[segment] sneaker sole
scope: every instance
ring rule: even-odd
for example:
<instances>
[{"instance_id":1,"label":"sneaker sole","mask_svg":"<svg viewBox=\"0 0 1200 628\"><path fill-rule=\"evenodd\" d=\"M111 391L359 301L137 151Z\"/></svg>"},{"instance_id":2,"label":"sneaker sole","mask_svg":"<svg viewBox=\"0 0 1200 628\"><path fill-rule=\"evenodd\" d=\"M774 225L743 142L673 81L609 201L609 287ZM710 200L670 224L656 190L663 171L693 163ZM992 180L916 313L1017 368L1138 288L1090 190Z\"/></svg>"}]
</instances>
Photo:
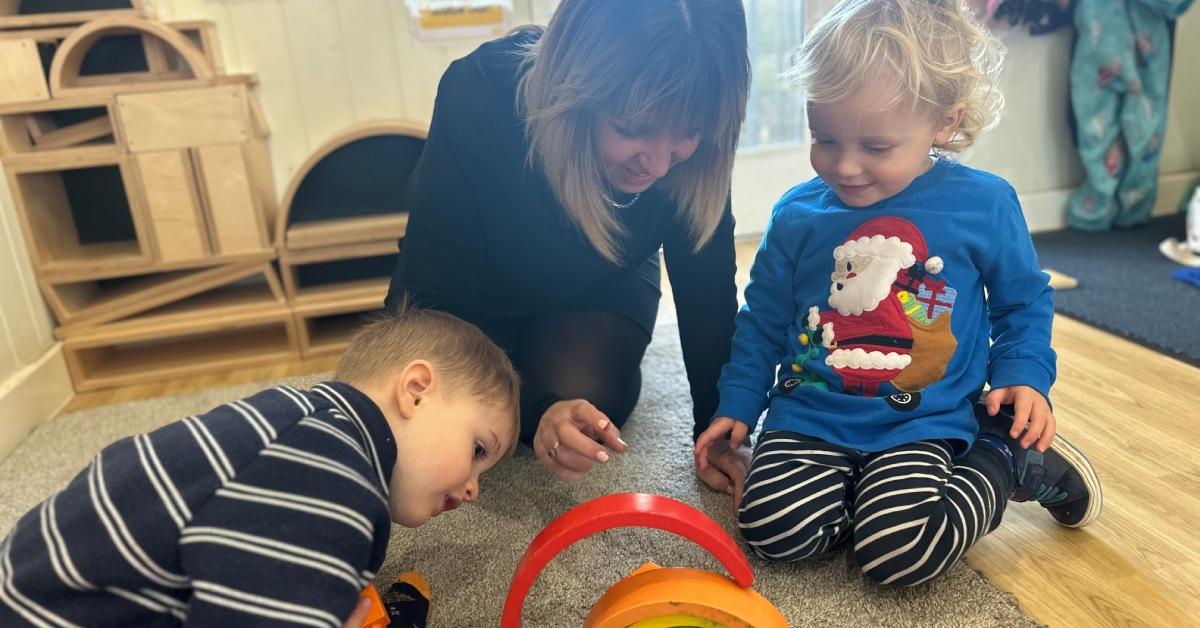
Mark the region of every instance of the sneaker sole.
<instances>
[{"instance_id":1,"label":"sneaker sole","mask_svg":"<svg viewBox=\"0 0 1200 628\"><path fill-rule=\"evenodd\" d=\"M1061 526L1071 528L1079 528L1089 525L1099 516L1103 506L1103 495L1099 478L1094 468L1086 456L1071 443L1061 436L1056 436L1050 448L1063 457L1080 475L1088 489L1090 498L1087 509L1079 522L1072 524L1057 523Z\"/></svg>"}]
</instances>

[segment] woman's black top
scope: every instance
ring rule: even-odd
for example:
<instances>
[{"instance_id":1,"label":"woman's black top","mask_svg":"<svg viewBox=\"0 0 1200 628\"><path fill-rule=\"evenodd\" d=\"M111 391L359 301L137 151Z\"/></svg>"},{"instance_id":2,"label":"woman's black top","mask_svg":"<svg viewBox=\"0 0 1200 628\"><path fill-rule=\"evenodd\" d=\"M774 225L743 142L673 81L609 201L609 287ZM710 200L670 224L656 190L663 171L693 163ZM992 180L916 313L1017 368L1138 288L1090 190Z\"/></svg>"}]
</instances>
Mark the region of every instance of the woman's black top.
<instances>
[{"instance_id":1,"label":"woman's black top","mask_svg":"<svg viewBox=\"0 0 1200 628\"><path fill-rule=\"evenodd\" d=\"M722 366L728 360L737 304L735 283L734 220L728 204L712 239L697 253L673 200L652 186L632 206L618 211L627 234L619 240L622 263L614 264L598 254L560 206L539 166L528 162L524 125L517 112L516 89L521 73L523 45L539 34L523 32L487 43L450 66L440 81L428 141L407 186L403 207L411 214L387 303L392 308L406 290L413 304L443 310L470 321L539 315L567 310L596 309L624 314L652 332L660 296L658 251L662 249L674 295L685 366L694 404L695 436L706 427L717 405L716 383Z\"/></svg>"}]
</instances>

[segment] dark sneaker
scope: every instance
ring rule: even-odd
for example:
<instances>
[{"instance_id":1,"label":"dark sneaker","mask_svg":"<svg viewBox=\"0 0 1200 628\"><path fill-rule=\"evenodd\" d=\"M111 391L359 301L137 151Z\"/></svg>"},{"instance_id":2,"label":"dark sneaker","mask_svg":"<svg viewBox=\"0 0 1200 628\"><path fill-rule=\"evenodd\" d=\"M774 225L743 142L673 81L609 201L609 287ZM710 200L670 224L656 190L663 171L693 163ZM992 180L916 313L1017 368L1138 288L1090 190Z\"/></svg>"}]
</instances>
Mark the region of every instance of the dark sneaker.
<instances>
[{"instance_id":1,"label":"dark sneaker","mask_svg":"<svg viewBox=\"0 0 1200 628\"><path fill-rule=\"evenodd\" d=\"M1049 450L1044 453L1021 447L1017 439L1010 438L1007 433L1012 424L1012 406L1004 406L995 417L988 416L984 406L976 405L976 414L981 424L981 432L1002 436L1012 455L1016 488L1010 500L1020 502L1034 500L1047 509L1061 526L1074 528L1083 527L1094 521L1101 511L1103 499L1099 478L1089 460L1068 440L1057 434Z\"/></svg>"},{"instance_id":2,"label":"dark sneaker","mask_svg":"<svg viewBox=\"0 0 1200 628\"><path fill-rule=\"evenodd\" d=\"M415 572L406 572L397 578L382 597L390 623L390 628L425 628L428 624L431 607L430 602L431 598L429 586L422 576Z\"/></svg>"}]
</instances>

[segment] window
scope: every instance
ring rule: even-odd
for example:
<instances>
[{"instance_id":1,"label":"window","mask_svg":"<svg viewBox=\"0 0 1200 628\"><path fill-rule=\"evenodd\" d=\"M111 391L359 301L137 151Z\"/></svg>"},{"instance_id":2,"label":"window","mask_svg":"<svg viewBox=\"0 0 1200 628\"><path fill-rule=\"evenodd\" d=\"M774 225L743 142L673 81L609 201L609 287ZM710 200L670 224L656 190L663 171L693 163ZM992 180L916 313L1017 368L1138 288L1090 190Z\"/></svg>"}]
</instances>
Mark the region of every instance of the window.
<instances>
[{"instance_id":1,"label":"window","mask_svg":"<svg viewBox=\"0 0 1200 628\"><path fill-rule=\"evenodd\" d=\"M795 51L800 45L805 28L804 15L804 0L743 0L747 18L750 61L753 73L746 118L739 146L742 150L778 145L796 144L805 141L805 112L800 90L779 76L793 64Z\"/></svg>"}]
</instances>

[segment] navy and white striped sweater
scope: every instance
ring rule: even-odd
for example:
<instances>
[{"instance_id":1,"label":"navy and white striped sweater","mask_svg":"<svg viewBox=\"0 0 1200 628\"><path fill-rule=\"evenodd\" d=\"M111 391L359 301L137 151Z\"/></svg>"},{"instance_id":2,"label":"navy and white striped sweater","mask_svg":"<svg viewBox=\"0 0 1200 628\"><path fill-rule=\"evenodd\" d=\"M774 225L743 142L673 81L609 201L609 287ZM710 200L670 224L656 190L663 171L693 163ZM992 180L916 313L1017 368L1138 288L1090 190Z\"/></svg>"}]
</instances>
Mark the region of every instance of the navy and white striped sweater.
<instances>
[{"instance_id":1,"label":"navy and white striped sweater","mask_svg":"<svg viewBox=\"0 0 1200 628\"><path fill-rule=\"evenodd\" d=\"M0 547L0 626L240 626L295 625L340 627L384 559L391 523L387 500L389 482L396 456L394 437L379 409L366 395L346 384L330 381L305 392L282 386L107 446L67 487L22 517Z\"/></svg>"}]
</instances>

